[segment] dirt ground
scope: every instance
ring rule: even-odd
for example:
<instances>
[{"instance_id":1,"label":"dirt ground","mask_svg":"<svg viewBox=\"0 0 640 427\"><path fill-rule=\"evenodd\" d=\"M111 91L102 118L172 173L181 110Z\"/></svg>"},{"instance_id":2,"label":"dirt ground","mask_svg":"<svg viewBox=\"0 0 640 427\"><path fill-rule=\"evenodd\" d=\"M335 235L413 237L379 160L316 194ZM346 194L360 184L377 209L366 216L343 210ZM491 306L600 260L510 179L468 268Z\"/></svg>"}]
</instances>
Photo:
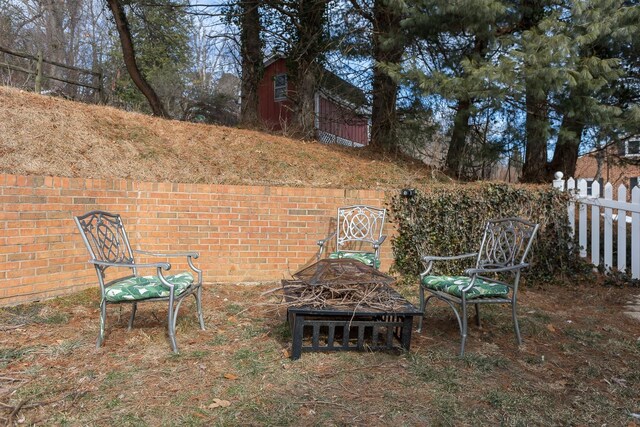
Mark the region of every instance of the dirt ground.
<instances>
[{"instance_id":1,"label":"dirt ground","mask_svg":"<svg viewBox=\"0 0 640 427\"><path fill-rule=\"evenodd\" d=\"M110 306L105 346L95 349L99 312L95 288L73 296L0 310L0 422L10 425L169 426L176 425L363 425L637 425L640 417L640 323L622 314L625 303L640 293L639 288L613 288L595 284L583 286L548 286L543 289L524 288L519 307L524 344L517 348L507 307L486 307L481 329L472 324L465 357L457 358L459 335L454 316L447 306L434 305L427 314L423 333L414 333L410 352L304 353L298 361L288 359L291 342L284 308L277 305L278 297L260 295L278 284L248 285L207 284L204 296L206 331L199 330L192 301L185 302L180 313L177 336L181 354L171 354L164 326L166 311L163 303L140 306L133 331L126 332L129 307ZM401 283L395 286L411 301L417 302L415 285Z\"/></svg>"}]
</instances>

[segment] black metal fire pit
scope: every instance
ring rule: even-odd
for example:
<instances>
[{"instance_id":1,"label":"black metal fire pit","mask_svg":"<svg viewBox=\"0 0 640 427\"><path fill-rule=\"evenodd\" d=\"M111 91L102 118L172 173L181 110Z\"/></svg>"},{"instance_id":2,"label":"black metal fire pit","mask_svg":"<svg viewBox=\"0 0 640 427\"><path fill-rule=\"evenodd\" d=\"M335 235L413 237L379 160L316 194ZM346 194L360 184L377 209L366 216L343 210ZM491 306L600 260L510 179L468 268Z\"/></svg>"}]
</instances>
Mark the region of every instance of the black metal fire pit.
<instances>
[{"instance_id":1,"label":"black metal fire pit","mask_svg":"<svg viewBox=\"0 0 640 427\"><path fill-rule=\"evenodd\" d=\"M294 360L300 358L302 352L317 351L342 351L391 350L396 348L394 340L399 340L400 348L408 351L410 348L413 317L421 315L420 311L390 287L393 278L357 261L345 259L323 260L293 275L296 280L282 280L285 298L288 304L288 319L293 338L291 357ZM331 293L332 297L326 299L301 297L309 292L317 294L323 292ZM362 290L357 287L363 287L366 298L348 298L346 290L359 295Z\"/></svg>"}]
</instances>

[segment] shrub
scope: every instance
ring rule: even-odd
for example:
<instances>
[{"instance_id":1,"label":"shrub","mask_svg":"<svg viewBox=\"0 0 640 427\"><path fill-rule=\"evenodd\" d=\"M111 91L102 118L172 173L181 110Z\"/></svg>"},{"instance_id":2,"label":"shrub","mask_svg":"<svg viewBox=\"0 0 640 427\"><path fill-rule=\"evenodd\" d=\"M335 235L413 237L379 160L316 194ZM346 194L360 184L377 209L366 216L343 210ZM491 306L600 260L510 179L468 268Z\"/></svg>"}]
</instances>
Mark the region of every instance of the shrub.
<instances>
[{"instance_id":1,"label":"shrub","mask_svg":"<svg viewBox=\"0 0 640 427\"><path fill-rule=\"evenodd\" d=\"M392 198L391 203L392 222L396 224L397 234L392 243L395 259L394 269L403 275L417 275L424 269L419 259L424 255L453 255L477 251L486 221L503 217L520 217L541 225L528 260L532 265L526 273L530 278L547 282L555 278L584 270L584 265L573 248L577 247L571 240L567 218L567 195L547 186L525 186L489 183L463 185L453 184L439 184L424 191L417 191L414 197L406 198L399 195ZM465 266L460 262L436 263L437 272L445 274L460 273Z\"/></svg>"}]
</instances>

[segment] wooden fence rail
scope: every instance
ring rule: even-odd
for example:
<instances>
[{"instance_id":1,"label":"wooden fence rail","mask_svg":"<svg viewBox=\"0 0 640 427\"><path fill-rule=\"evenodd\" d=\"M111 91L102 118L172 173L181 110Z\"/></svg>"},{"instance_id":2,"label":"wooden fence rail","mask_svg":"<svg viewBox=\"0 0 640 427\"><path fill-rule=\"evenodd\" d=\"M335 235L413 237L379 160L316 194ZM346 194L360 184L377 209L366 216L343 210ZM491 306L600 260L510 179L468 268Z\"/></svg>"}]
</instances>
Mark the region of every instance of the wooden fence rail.
<instances>
[{"instance_id":1,"label":"wooden fence rail","mask_svg":"<svg viewBox=\"0 0 640 427\"><path fill-rule=\"evenodd\" d=\"M35 92L41 93L41 83L43 78L54 80L73 85L87 88L95 90L98 95L99 99L102 99L103 89L103 75L100 71L88 70L83 68L72 66L43 58L41 52L36 55L11 50L7 48L0 46L0 52L4 53L8 55L26 59L35 63L35 69L29 69L5 62L0 62L0 67L4 67L8 69L25 73L35 76ZM43 73L43 63L68 70L90 75L96 83L92 84L64 78L57 76L47 75Z\"/></svg>"},{"instance_id":2,"label":"wooden fence rail","mask_svg":"<svg viewBox=\"0 0 640 427\"><path fill-rule=\"evenodd\" d=\"M614 189L610 182L604 185L601 193L600 184L594 180L589 193L586 179L575 180L571 178L564 180L562 173L557 172L553 184L554 188L570 193L572 197L568 205L568 218L571 229L575 236L577 220L578 242L580 249L580 255L585 258L590 256L592 265L604 267L605 271L609 271L613 268L623 272L629 272L629 264L632 278L640 279L640 187L636 186L631 189L629 202L627 188L621 184L617 189L616 198L614 198ZM630 237L628 233L628 224L630 224Z\"/></svg>"}]
</instances>

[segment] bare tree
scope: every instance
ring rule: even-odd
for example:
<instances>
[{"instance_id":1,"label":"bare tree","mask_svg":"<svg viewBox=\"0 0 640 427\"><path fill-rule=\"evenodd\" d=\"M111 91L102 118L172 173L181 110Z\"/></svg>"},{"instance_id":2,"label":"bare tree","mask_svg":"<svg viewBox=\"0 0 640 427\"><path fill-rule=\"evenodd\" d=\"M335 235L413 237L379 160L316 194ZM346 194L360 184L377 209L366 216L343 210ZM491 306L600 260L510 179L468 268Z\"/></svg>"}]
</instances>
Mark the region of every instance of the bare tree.
<instances>
[{"instance_id":1,"label":"bare tree","mask_svg":"<svg viewBox=\"0 0 640 427\"><path fill-rule=\"evenodd\" d=\"M262 65L263 61L262 48L260 36L261 31L259 5L260 7L260 0L243 0L240 2L241 8L241 44L240 48L241 52L242 72L241 97L241 107L240 122L243 126L250 127L256 126L259 120L258 111L258 88L262 75Z\"/></svg>"},{"instance_id":2,"label":"bare tree","mask_svg":"<svg viewBox=\"0 0 640 427\"><path fill-rule=\"evenodd\" d=\"M135 51L127 18L123 7L118 0L106 0L111 11L116 25L120 40L125 64L128 72L131 78L134 83L147 99L154 115L162 117L169 117L161 101L154 90L150 85L142 74L136 62Z\"/></svg>"}]
</instances>

